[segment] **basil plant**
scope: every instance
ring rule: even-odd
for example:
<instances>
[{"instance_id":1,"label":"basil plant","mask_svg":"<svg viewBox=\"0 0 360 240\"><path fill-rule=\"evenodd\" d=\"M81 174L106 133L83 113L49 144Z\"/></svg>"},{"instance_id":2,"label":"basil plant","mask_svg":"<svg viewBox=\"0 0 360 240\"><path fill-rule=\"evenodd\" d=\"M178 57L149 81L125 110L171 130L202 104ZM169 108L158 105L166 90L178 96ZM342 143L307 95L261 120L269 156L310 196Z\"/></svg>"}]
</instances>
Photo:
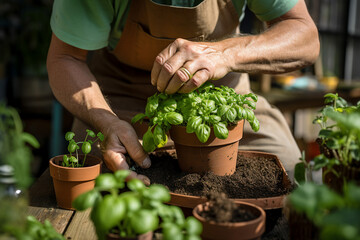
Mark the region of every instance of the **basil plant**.
<instances>
[{"instance_id":1,"label":"basil plant","mask_svg":"<svg viewBox=\"0 0 360 240\"><path fill-rule=\"evenodd\" d=\"M132 124L147 119L150 121L149 127L143 138L143 147L145 151L150 152L165 145L168 139L166 134L172 125L179 125L186 126L187 133L195 133L200 142L205 143L208 139L213 128L215 136L220 139L226 139L228 136L228 126L233 125L243 119L247 120L252 128L255 132L259 130L259 121L255 116L253 110L255 110L258 97L252 93L244 94L246 95L237 94L234 89L225 86L217 87L210 83L206 83L193 92L184 94L177 93L170 95L163 93L157 93L148 98L145 113L137 114L132 120Z\"/></svg>"}]
</instances>

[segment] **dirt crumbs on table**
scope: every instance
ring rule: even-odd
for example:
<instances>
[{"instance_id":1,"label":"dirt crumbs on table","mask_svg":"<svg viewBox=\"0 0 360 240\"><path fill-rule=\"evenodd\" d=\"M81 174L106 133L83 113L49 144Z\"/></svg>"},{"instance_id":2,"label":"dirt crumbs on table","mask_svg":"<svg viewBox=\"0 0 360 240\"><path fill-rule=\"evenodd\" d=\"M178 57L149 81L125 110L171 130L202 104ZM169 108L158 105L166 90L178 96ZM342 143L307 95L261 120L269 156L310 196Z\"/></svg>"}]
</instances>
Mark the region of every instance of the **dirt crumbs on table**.
<instances>
[{"instance_id":1,"label":"dirt crumbs on table","mask_svg":"<svg viewBox=\"0 0 360 240\"><path fill-rule=\"evenodd\" d=\"M275 159L270 160L259 156L244 157L240 153L237 158L237 164L235 173L230 176L218 176L210 172L203 175L183 172L179 168L175 153L159 152L158 153L149 155L152 161L152 166L147 169L137 168L136 171L141 174L148 176L152 183L162 184L168 187L171 192L181 194L196 196L205 196L212 192L224 192L230 198L257 198L279 196L288 193L292 189L285 188L282 182L283 176L283 172L275 162Z\"/></svg>"}]
</instances>

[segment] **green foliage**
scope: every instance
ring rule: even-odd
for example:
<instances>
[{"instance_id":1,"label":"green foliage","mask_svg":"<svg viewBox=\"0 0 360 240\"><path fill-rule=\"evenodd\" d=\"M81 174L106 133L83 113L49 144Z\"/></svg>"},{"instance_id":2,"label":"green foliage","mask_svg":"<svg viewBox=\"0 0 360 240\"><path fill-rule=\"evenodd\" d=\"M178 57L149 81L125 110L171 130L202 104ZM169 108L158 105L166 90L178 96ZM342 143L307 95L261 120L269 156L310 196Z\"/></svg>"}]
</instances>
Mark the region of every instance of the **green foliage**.
<instances>
[{"instance_id":1,"label":"green foliage","mask_svg":"<svg viewBox=\"0 0 360 240\"><path fill-rule=\"evenodd\" d=\"M185 218L181 209L175 206L164 204L170 200L170 193L163 185L153 184L147 187L139 179L132 179L127 182L125 180L131 172L124 170L120 170L112 174L108 173L100 174L96 179L95 188L81 195L73 201L73 205L77 210L82 211L92 207L91 218L95 226L97 235L99 239L105 239L106 234L115 230L121 237L131 237L151 231L162 229L164 240L170 240L174 239L174 232L181 239L198 239L202 231L202 224L192 217ZM126 187L131 191L120 191Z\"/></svg>"},{"instance_id":2,"label":"green foliage","mask_svg":"<svg viewBox=\"0 0 360 240\"><path fill-rule=\"evenodd\" d=\"M19 240L65 240L65 238L54 229L51 223L47 220L44 221L44 223L39 222L34 216L28 216L27 218L26 227L24 231L16 231L12 234Z\"/></svg>"},{"instance_id":3,"label":"green foliage","mask_svg":"<svg viewBox=\"0 0 360 240\"><path fill-rule=\"evenodd\" d=\"M330 93L325 95L325 106L321 110L319 116L317 116L313 122L320 125L321 129L318 135L322 142L323 146L330 150L330 154L324 154L315 158L314 161L316 168L320 168L326 166L328 170L336 173L332 166L341 164L345 166L352 165L353 161L360 161L360 102L355 106L351 106L347 101L335 94Z\"/></svg>"},{"instance_id":4,"label":"green foliage","mask_svg":"<svg viewBox=\"0 0 360 240\"><path fill-rule=\"evenodd\" d=\"M331 239L347 239L351 240L360 239L360 187L351 183L344 186L344 194L341 195L331 190L325 185L317 185L313 183L306 183L300 186L289 195L288 199L291 206L296 212L305 214L309 220L313 221L320 231L320 239L328 240Z\"/></svg>"},{"instance_id":5,"label":"green foliage","mask_svg":"<svg viewBox=\"0 0 360 240\"><path fill-rule=\"evenodd\" d=\"M30 170L31 162L33 158L31 148L28 146L31 146L38 149L40 145L36 138L30 134L23 131L23 125L17 110L11 107L4 104L0 104L0 165L8 164L13 167L15 175L17 182L17 187L24 189L30 185L32 181L31 176Z\"/></svg>"},{"instance_id":6,"label":"green foliage","mask_svg":"<svg viewBox=\"0 0 360 240\"><path fill-rule=\"evenodd\" d=\"M85 163L87 154L91 152L92 148L91 146L99 140L102 141L104 140L104 135L100 132L98 132L95 136L95 133L91 130L87 129L86 131L87 133L85 137L84 141L76 142L74 139L75 133L71 132L67 132L65 135L65 139L69 142L67 148L69 152L69 155L64 155L62 165L66 167L83 167ZM81 146L81 151L84 156L82 162L80 162L78 151L80 150L80 144ZM92 140L87 138L92 138Z\"/></svg>"},{"instance_id":7,"label":"green foliage","mask_svg":"<svg viewBox=\"0 0 360 240\"><path fill-rule=\"evenodd\" d=\"M208 140L212 128L214 133L217 138L224 139L228 137L228 126L234 124L243 119L247 120L254 131L259 131L259 122L255 116L253 111L256 107L256 103L258 99L256 95L252 93L241 95L236 93L234 89L225 86L217 87L209 83L205 84L191 93L183 94L178 93L170 95L163 93L158 93L148 98L145 113L141 113L135 116L132 120L133 123L140 121L147 118L150 122L149 130L143 135L143 147L145 151L150 152L165 145L167 141L166 132L170 129L172 125L181 125L186 126L187 133L195 133L199 140L204 143Z\"/></svg>"}]
</instances>

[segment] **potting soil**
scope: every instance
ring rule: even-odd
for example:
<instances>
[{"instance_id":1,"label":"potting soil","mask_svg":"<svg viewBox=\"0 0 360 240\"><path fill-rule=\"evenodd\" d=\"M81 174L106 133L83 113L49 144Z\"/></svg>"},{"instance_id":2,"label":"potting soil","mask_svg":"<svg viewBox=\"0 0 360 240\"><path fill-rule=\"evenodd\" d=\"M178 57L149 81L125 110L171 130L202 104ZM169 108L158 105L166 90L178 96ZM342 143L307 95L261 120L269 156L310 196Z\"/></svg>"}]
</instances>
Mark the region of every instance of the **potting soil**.
<instances>
[{"instance_id":1,"label":"potting soil","mask_svg":"<svg viewBox=\"0 0 360 240\"><path fill-rule=\"evenodd\" d=\"M282 182L283 176L283 172L277 164L275 159L270 159L256 156L246 157L240 154L237 156L237 164L235 174L228 176L219 176L215 175L211 172L202 175L195 173L186 173L181 171L178 165L175 152L168 152L164 151L149 155L152 161L152 165L149 169L144 169L137 167L135 171L140 174L146 175L150 179L151 183L161 184L167 186L171 192L181 194L205 197L211 192L224 192L230 198L244 199L247 198L259 198L279 196L289 193L292 190L284 187Z\"/></svg>"}]
</instances>

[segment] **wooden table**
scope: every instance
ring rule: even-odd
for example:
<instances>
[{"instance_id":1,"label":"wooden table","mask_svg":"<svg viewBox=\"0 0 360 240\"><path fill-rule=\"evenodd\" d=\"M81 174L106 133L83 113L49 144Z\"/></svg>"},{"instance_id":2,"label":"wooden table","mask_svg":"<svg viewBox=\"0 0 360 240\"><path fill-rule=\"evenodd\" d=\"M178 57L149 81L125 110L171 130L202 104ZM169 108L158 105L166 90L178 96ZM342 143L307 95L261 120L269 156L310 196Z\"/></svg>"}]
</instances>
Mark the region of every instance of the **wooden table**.
<instances>
[{"instance_id":1,"label":"wooden table","mask_svg":"<svg viewBox=\"0 0 360 240\"><path fill-rule=\"evenodd\" d=\"M29 203L28 214L36 217L39 221L44 222L45 218L51 222L56 231L64 235L66 239L79 240L96 240L97 238L94 227L89 217L90 209L82 212L70 210L62 209L57 206L55 194L51 177L50 176L49 169L47 169L36 181L29 190ZM262 239L265 240L288 240L288 227L286 219L283 217L280 218L272 231L263 235Z\"/></svg>"},{"instance_id":2,"label":"wooden table","mask_svg":"<svg viewBox=\"0 0 360 240\"><path fill-rule=\"evenodd\" d=\"M29 191L29 206L28 213L36 217L39 221L44 222L45 218L49 220L57 231L62 234L68 239L79 240L96 240L97 238L94 227L89 217L90 209L82 212L70 210L62 209L57 206L52 180L50 176L49 170L48 168L32 186Z\"/></svg>"}]
</instances>

